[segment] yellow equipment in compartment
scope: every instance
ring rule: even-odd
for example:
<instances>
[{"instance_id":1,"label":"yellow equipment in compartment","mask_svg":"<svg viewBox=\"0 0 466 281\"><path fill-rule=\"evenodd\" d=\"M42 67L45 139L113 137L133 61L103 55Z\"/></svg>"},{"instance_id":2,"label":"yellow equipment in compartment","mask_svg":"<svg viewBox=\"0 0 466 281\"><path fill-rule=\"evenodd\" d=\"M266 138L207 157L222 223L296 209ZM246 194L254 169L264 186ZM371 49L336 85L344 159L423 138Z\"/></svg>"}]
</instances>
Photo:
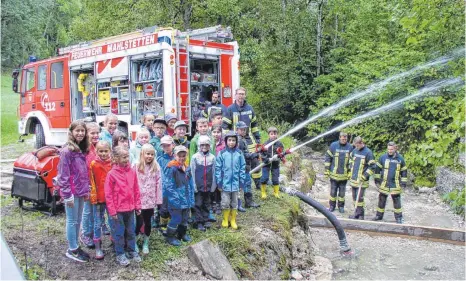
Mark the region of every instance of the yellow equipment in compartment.
<instances>
[{"instance_id":1,"label":"yellow equipment in compartment","mask_svg":"<svg viewBox=\"0 0 466 281\"><path fill-rule=\"evenodd\" d=\"M110 91L108 90L99 90L98 95L98 104L101 106L109 106L110 104Z\"/></svg>"},{"instance_id":2,"label":"yellow equipment in compartment","mask_svg":"<svg viewBox=\"0 0 466 281\"><path fill-rule=\"evenodd\" d=\"M78 86L78 91L82 93L83 97L82 102L83 107L85 108L88 106L89 102L89 95L94 92L94 77L92 74L82 73L78 76L77 82Z\"/></svg>"}]
</instances>

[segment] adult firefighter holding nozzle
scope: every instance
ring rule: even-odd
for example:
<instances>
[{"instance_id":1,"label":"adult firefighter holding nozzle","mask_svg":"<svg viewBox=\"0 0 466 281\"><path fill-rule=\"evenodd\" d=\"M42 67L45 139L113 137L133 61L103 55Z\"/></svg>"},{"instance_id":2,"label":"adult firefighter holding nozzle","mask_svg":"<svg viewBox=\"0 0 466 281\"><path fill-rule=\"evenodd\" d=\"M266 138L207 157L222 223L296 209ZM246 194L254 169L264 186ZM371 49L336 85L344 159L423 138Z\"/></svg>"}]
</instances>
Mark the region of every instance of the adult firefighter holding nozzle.
<instances>
[{"instance_id":1,"label":"adult firefighter holding nozzle","mask_svg":"<svg viewBox=\"0 0 466 281\"><path fill-rule=\"evenodd\" d=\"M257 122L255 113L251 105L246 102L246 88L240 87L235 90L235 102L227 108L225 115L224 113L222 128L228 130L237 131L237 125L239 121L243 121L247 127L244 138L247 144L249 153L255 153L253 159L251 159L251 169L253 169L260 164L259 155L256 151L256 146L261 143L259 128ZM252 207L255 208L260 206L252 200L252 192L245 193L245 207L248 208ZM260 188L260 179L262 175L261 168L257 172L252 174L251 176L256 186L256 190Z\"/></svg>"},{"instance_id":2,"label":"adult firefighter holding nozzle","mask_svg":"<svg viewBox=\"0 0 466 281\"><path fill-rule=\"evenodd\" d=\"M335 210L338 200L338 209L340 213L344 213L346 186L350 169L350 154L353 150L353 148L347 141L347 133L343 132L340 132L338 141L333 142L325 154L325 176L330 178L330 186L331 184L329 203L329 211L332 212Z\"/></svg>"},{"instance_id":3,"label":"adult firefighter holding nozzle","mask_svg":"<svg viewBox=\"0 0 466 281\"><path fill-rule=\"evenodd\" d=\"M354 215L348 218L364 220L364 194L366 189L369 185L369 179L371 175L373 175L376 168L376 162L373 155L372 151L368 148L366 146L362 138L358 136L353 141L354 148L350 155L350 173L348 177L352 188L352 196L356 206Z\"/></svg>"},{"instance_id":4,"label":"adult firefighter holding nozzle","mask_svg":"<svg viewBox=\"0 0 466 281\"><path fill-rule=\"evenodd\" d=\"M376 215L373 219L375 222L383 219L387 197L391 195L393 202L395 220L396 218L396 223L401 224L403 223L401 204L401 194L407 183L407 167L404 158L397 151L397 145L393 142L389 142L387 145L387 152L378 159L376 170L374 177L379 193L379 197L377 211Z\"/></svg>"}]
</instances>

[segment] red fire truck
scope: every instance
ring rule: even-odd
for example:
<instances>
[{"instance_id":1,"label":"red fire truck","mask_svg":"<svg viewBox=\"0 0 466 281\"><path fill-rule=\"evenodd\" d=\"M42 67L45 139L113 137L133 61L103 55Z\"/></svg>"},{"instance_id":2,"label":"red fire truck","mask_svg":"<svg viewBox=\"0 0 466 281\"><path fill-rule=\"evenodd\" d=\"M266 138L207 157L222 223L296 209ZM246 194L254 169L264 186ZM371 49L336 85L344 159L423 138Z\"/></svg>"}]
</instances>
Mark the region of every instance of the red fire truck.
<instances>
[{"instance_id":1,"label":"red fire truck","mask_svg":"<svg viewBox=\"0 0 466 281\"><path fill-rule=\"evenodd\" d=\"M36 135L36 149L46 145L62 146L66 141L68 125L76 119L93 120L102 124L106 114L111 113L118 115L120 130L127 132L133 139L141 126L141 117L148 112L160 117L170 113L175 114L192 128L202 104L210 100L213 91L219 91L222 104L228 106L233 102L235 90L239 87L239 51L237 42L233 41L230 28L216 26L207 28L183 32L172 28L164 28L152 27L125 34L58 49L59 56L39 61L32 61L13 73L13 89L20 94L19 118L18 127L21 136L32 134ZM20 85L17 78L21 78Z\"/></svg>"}]
</instances>

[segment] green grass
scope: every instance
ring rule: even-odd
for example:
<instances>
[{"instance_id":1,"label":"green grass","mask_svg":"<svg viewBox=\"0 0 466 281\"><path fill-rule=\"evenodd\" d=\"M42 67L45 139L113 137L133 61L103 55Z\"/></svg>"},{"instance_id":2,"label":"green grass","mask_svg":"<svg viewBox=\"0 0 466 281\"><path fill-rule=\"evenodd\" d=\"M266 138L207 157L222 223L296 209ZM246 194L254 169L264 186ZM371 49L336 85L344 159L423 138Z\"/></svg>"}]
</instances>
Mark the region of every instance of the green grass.
<instances>
[{"instance_id":1,"label":"green grass","mask_svg":"<svg viewBox=\"0 0 466 281\"><path fill-rule=\"evenodd\" d=\"M1 104L1 144L2 146L17 142L19 136L18 131L18 127L17 123L18 119L17 114L17 109L19 104L20 96L12 91L12 79L10 73L2 73L1 78L1 96L0 100Z\"/></svg>"},{"instance_id":2,"label":"green grass","mask_svg":"<svg viewBox=\"0 0 466 281\"><path fill-rule=\"evenodd\" d=\"M300 212L299 199L283 194L281 199L276 199L271 196L264 202L259 202L259 192L254 190L256 200L263 205L257 209L250 209L245 213L238 214L238 223L239 229L236 231L229 229L219 228L215 222L214 227L206 232L201 232L197 230L189 230L193 240L192 244L208 239L217 244L229 261L235 271L240 274L242 278L250 279L254 278L253 272L258 268L264 265L264 258L261 253L254 250L251 244L251 238L254 234L252 229L257 226L266 227L278 232L289 243L291 243L291 229L294 221L296 221ZM167 245L163 237L159 235L151 236L150 245L150 249L164 249L149 252L148 258L143 259L142 267L151 272L158 277L161 271L167 270L165 262L171 260L183 257L187 255L187 247L178 248ZM283 268L285 274L288 269ZM219 221L221 216L216 216Z\"/></svg>"}]
</instances>

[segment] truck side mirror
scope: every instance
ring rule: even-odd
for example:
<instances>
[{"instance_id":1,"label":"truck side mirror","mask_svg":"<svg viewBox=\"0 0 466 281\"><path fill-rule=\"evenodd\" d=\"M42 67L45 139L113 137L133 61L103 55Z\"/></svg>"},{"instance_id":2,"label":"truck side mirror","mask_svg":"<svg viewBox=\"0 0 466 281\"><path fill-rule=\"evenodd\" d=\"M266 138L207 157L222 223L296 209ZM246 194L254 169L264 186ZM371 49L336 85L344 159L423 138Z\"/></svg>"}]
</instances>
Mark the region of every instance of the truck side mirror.
<instances>
[{"instance_id":1,"label":"truck side mirror","mask_svg":"<svg viewBox=\"0 0 466 281\"><path fill-rule=\"evenodd\" d=\"M12 75L13 79L12 84L12 88L15 93L18 93L18 77L20 72L19 69L14 69Z\"/></svg>"}]
</instances>

